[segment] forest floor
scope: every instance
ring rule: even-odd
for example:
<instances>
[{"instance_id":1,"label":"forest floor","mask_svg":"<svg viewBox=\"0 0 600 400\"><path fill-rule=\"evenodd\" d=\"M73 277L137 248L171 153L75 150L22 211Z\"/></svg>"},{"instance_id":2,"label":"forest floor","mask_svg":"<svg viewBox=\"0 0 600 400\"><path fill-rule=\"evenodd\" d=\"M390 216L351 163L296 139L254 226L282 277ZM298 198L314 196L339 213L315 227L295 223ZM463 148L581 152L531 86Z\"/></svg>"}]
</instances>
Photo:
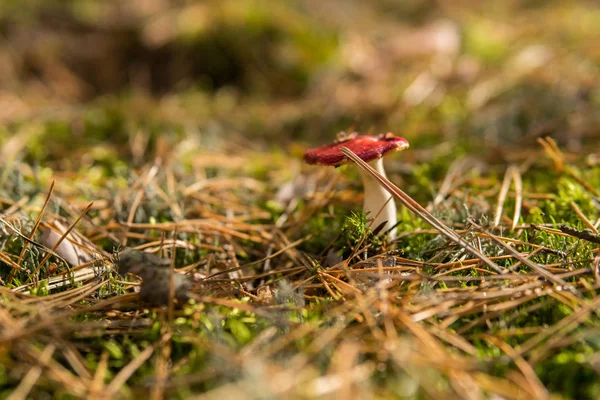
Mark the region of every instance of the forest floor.
<instances>
[{"instance_id":1,"label":"forest floor","mask_svg":"<svg viewBox=\"0 0 600 400\"><path fill-rule=\"evenodd\" d=\"M391 2L239 1L19 1L0 3L0 398L232 398L415 398L594 399L600 397L600 64L600 7L593 1L509 1L479 5L450 1ZM400 205L397 239L373 233L361 209L362 189L357 166L321 167L304 165L303 151L332 141L340 131L378 134L390 131L409 140L410 148L385 159L389 181L451 229L451 234ZM126 266L138 276L124 273L122 255L125 248L153 254Z\"/></svg>"}]
</instances>

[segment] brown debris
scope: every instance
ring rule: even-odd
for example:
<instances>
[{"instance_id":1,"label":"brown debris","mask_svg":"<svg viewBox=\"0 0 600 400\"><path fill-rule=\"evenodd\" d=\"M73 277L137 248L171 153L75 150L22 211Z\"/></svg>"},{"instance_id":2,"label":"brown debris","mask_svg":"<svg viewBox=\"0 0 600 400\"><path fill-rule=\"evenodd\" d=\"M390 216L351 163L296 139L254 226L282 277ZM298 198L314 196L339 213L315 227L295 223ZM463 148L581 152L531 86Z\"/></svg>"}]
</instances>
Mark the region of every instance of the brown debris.
<instances>
[{"instance_id":1,"label":"brown debris","mask_svg":"<svg viewBox=\"0 0 600 400\"><path fill-rule=\"evenodd\" d=\"M140 292L140 300L144 302L156 305L167 305L169 301L171 272L169 260L163 259L151 253L130 249L126 249L119 254L119 260L117 264L119 273L125 275L129 273L140 276L143 280ZM193 285L192 277L178 273L173 273L174 296L177 301L186 301L189 297L189 293Z\"/></svg>"}]
</instances>

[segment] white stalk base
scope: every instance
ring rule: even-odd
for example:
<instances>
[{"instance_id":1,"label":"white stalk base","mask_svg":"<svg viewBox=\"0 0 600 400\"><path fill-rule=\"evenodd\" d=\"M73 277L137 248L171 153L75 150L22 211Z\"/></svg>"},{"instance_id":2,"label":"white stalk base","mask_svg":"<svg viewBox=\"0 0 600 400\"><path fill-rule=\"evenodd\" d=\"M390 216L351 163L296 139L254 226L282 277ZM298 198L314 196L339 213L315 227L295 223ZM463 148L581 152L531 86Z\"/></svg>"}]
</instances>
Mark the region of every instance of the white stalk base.
<instances>
[{"instance_id":1,"label":"white stalk base","mask_svg":"<svg viewBox=\"0 0 600 400\"><path fill-rule=\"evenodd\" d=\"M397 212L395 202L391 195L383 187L380 183L360 168L359 171L363 182L364 190L364 201L363 210L368 218L374 218L370 226L373 230L386 221L381 232L385 232L397 223ZM369 163L375 170L385 177L386 175L383 166L383 160L380 158ZM393 241L396 237L396 227L388 232L388 238Z\"/></svg>"}]
</instances>

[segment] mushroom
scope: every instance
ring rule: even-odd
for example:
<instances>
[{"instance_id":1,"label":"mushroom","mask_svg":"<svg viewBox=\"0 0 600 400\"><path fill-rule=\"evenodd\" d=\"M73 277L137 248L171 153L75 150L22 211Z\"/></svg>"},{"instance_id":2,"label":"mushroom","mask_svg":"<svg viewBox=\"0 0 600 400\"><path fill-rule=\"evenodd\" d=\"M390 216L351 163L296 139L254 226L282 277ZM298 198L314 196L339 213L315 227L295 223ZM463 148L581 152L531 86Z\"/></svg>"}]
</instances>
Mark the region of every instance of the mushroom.
<instances>
[{"instance_id":1,"label":"mushroom","mask_svg":"<svg viewBox=\"0 0 600 400\"><path fill-rule=\"evenodd\" d=\"M334 143L311 149L305 152L304 159L308 164L318 164L338 167L348 162L348 158L339 150L343 147L347 147L359 157L370 165L384 177L383 155L408 148L409 144L407 140L389 133L376 136L359 135L355 133L348 134L341 132ZM363 181L364 193L363 211L369 217L374 219L371 226L377 229L380 225L384 231L389 230L388 236L392 241L396 236L395 226L397 222L396 205L390 194L372 177L361 169L359 172Z\"/></svg>"}]
</instances>

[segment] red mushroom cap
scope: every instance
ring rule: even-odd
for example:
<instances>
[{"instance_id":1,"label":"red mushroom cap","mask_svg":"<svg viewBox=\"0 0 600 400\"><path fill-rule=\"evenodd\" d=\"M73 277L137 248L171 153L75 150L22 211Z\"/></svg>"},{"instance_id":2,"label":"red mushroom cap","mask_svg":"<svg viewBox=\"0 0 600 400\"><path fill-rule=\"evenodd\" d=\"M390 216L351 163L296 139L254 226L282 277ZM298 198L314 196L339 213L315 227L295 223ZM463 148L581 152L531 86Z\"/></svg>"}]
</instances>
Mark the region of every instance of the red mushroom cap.
<instances>
[{"instance_id":1,"label":"red mushroom cap","mask_svg":"<svg viewBox=\"0 0 600 400\"><path fill-rule=\"evenodd\" d=\"M407 140L389 133L376 136L359 135L355 133L343 138L339 139L334 143L311 149L305 152L304 159L308 164L316 164L332 166L340 166L348 161L347 157L339 150L345 146L363 160L367 162L380 158L388 152L403 150L410 146Z\"/></svg>"}]
</instances>

